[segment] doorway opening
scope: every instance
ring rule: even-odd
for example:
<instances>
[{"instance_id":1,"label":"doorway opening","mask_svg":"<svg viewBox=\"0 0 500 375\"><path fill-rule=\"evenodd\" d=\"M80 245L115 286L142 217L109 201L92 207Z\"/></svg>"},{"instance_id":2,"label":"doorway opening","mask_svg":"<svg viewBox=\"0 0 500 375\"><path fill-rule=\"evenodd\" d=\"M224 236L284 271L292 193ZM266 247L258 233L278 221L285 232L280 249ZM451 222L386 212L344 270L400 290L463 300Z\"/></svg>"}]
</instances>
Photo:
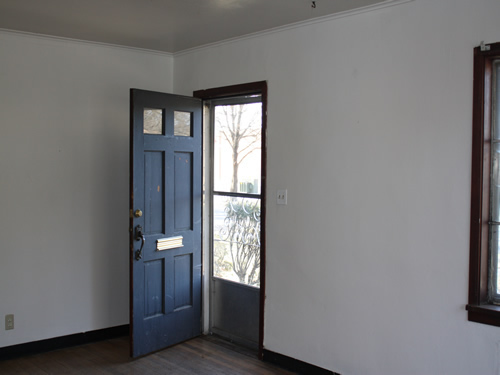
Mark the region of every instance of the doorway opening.
<instances>
[{"instance_id":1,"label":"doorway opening","mask_svg":"<svg viewBox=\"0 0 500 375\"><path fill-rule=\"evenodd\" d=\"M204 332L216 334L236 343L254 349L258 349L261 357L263 345L263 319L265 288L265 254L266 182L266 144L267 82L252 83L194 92L194 96L204 100L204 226L204 306L211 306L204 311Z\"/></svg>"}]
</instances>

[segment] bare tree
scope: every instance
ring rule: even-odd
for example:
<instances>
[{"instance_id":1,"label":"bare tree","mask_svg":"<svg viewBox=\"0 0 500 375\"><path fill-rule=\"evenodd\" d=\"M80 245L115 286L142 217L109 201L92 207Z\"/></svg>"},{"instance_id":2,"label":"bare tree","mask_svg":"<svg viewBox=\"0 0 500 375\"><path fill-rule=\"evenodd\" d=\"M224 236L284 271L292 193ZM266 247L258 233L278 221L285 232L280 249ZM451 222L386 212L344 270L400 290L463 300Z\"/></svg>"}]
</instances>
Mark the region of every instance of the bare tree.
<instances>
[{"instance_id":1,"label":"bare tree","mask_svg":"<svg viewBox=\"0 0 500 375\"><path fill-rule=\"evenodd\" d=\"M260 148L261 142L261 130L260 126L256 126L256 122L261 120L255 116L249 119L245 115L248 108L248 104L240 104L238 105L231 105L219 106L221 112L221 116L216 116L216 120L219 125L221 133L231 148L232 164L233 167L230 191L235 193L238 189L238 174L239 166L245 158L255 150ZM245 122L241 121L245 118Z\"/></svg>"}]
</instances>

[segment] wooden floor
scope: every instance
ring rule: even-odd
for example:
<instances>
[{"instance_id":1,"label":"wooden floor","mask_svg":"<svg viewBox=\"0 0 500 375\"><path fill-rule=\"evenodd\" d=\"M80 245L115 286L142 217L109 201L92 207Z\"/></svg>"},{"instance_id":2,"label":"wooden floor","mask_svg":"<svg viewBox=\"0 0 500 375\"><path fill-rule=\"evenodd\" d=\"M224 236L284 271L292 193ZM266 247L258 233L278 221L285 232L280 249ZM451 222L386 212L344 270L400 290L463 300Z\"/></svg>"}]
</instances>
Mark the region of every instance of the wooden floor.
<instances>
[{"instance_id":1,"label":"wooden floor","mask_svg":"<svg viewBox=\"0 0 500 375\"><path fill-rule=\"evenodd\" d=\"M134 360L129 358L128 336L89 344L10 360L0 361L0 374L86 374L153 374L225 374L229 375L238 374L293 374L293 373L260 361L251 353L236 348L220 340L210 337L200 337L147 356Z\"/></svg>"}]
</instances>

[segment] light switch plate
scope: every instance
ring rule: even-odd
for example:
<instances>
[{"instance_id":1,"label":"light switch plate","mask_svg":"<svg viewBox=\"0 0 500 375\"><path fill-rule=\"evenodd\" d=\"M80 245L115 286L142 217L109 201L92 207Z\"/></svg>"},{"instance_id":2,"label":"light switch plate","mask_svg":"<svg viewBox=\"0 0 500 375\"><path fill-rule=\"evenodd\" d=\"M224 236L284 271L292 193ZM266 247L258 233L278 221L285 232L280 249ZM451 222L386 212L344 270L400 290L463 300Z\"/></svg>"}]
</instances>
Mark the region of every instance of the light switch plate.
<instances>
[{"instance_id":1,"label":"light switch plate","mask_svg":"<svg viewBox=\"0 0 500 375\"><path fill-rule=\"evenodd\" d=\"M10 330L14 329L14 316L13 314L9 314L5 316L5 330Z\"/></svg>"},{"instance_id":2,"label":"light switch plate","mask_svg":"<svg viewBox=\"0 0 500 375\"><path fill-rule=\"evenodd\" d=\"M287 205L287 191L286 189L284 190L278 190L277 193L277 204L282 205Z\"/></svg>"}]
</instances>

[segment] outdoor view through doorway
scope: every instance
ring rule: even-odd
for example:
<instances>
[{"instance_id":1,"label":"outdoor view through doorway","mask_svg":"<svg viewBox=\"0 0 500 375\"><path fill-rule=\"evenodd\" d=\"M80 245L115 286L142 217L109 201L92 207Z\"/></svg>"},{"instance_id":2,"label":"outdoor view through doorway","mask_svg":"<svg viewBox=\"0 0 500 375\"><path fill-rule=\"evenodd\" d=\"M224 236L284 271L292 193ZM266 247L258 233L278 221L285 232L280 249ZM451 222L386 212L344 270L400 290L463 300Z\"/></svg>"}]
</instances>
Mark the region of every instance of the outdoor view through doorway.
<instances>
[{"instance_id":1,"label":"outdoor view through doorway","mask_svg":"<svg viewBox=\"0 0 500 375\"><path fill-rule=\"evenodd\" d=\"M211 100L212 145L212 236L211 331L232 340L257 349L259 342L260 274L261 266L261 210L262 176L262 98L260 94L239 97Z\"/></svg>"},{"instance_id":2,"label":"outdoor view through doorway","mask_svg":"<svg viewBox=\"0 0 500 375\"><path fill-rule=\"evenodd\" d=\"M255 103L223 104L214 106L214 166L213 237L213 276L257 287L260 283L260 211L261 161L261 127L262 107L259 96L251 98L260 101Z\"/></svg>"}]
</instances>

